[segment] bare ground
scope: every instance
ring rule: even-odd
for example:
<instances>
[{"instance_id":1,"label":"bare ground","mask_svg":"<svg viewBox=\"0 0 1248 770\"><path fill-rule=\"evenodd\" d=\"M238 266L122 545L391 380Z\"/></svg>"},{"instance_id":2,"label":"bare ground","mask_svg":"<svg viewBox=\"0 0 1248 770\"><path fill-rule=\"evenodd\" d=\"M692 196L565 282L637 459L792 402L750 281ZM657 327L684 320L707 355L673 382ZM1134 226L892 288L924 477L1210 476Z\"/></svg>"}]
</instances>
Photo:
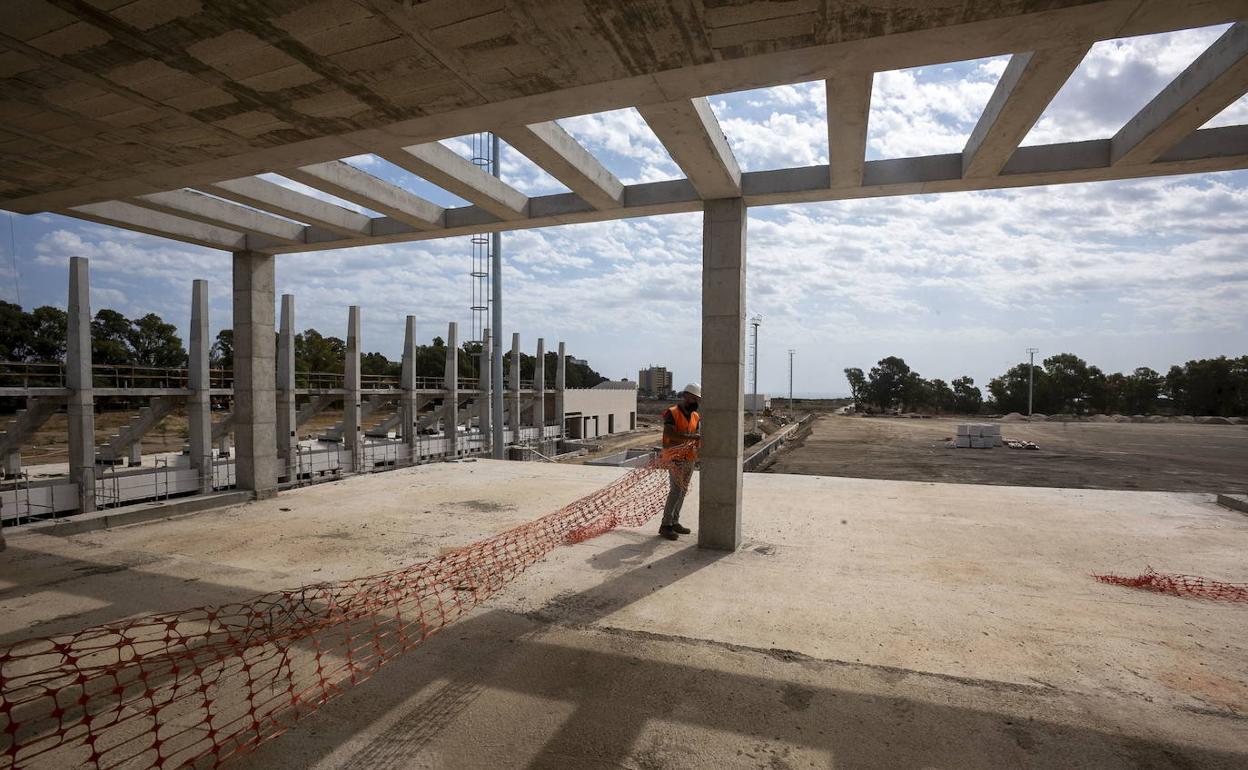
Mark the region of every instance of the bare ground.
<instances>
[{"instance_id":1,"label":"bare ground","mask_svg":"<svg viewBox=\"0 0 1248 770\"><path fill-rule=\"evenodd\" d=\"M968 418L907 419L822 416L815 423L810 436L779 457L767 472L880 479L1027 486L1187 492L1248 492L1248 426L1228 425L1105 423L1001 423L1003 437L1037 442L1041 451L998 449L947 449L946 438L955 436L957 423L972 421Z\"/></svg>"}]
</instances>

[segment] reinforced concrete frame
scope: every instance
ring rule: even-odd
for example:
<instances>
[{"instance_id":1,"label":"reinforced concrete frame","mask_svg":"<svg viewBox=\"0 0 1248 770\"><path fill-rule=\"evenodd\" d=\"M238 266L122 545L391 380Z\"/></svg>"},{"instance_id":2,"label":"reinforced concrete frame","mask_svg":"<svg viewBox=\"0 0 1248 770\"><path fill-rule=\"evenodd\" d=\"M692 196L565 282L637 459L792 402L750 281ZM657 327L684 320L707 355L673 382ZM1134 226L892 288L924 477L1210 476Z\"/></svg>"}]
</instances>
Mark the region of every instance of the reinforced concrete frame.
<instances>
[{"instance_id":1,"label":"reinforced concrete frame","mask_svg":"<svg viewBox=\"0 0 1248 770\"><path fill-rule=\"evenodd\" d=\"M471 452L457 428L479 418L481 451L490 450L489 345L482 346L482 377L470 384L459 377L458 323L448 325L444 374L437 382L416 376L416 317L407 315L400 376L393 382L373 377L365 388L361 372L361 307L350 306L341 388L311 381L300 388L294 355L295 297L282 295L280 321L274 346L274 256L243 251L234 255L234 309L235 363L233 373L216 372L217 382L209 362L208 281L196 278L192 283L188 367L184 370L159 370L183 387L146 387L117 382L120 387L97 387L90 346L89 263L85 257L70 258L67 356L64 366L51 365L62 374L61 385L0 386L0 397L26 397L28 405L0 433L6 478L22 475L20 447L50 416L64 407L69 414L69 478L78 494L77 513L89 513L97 508L96 492L100 466L128 449L130 465L139 464L138 449L142 436L177 405L186 405L188 422L187 454L200 495L224 488L214 474L213 443L235 432L233 486L265 499L300 478L298 428L334 402L342 402L344 419L326 438L343 443L347 472L364 471L363 452L366 441L363 423L379 405L398 402L398 412L387 427L397 425L413 465L429 454L420 450L420 432L440 424L451 449L440 457L451 460ZM120 395L150 399L138 418L105 446L95 446L95 398ZM541 404L545 383L539 374L536 384L521 382L517 363L508 395L514 404L526 396ZM521 428L545 425L540 408L529 425L515 409L511 442L521 441ZM212 396L233 398L233 409L213 423ZM422 419L421 407L438 401L442 405ZM560 342L559 370L564 368L564 345ZM512 337L518 357L519 333ZM561 403L562 378L555 392Z\"/></svg>"},{"instance_id":2,"label":"reinforced concrete frame","mask_svg":"<svg viewBox=\"0 0 1248 770\"><path fill-rule=\"evenodd\" d=\"M703 211L703 379L706 435L700 491L700 545L733 550L740 543L741 395L743 391L746 212L750 206L1123 179L1248 168L1248 126L1200 129L1207 120L1248 91L1248 30L1242 2L1176 3L1142 0L1130 3L1085 2L1041 12L1020 9L987 13L983 19L911 29L905 33L856 35L850 40L789 48L779 44L743 53L733 50L713 62L653 72L593 88L571 88L404 120L384 126L237 155L222 164L208 162L8 199L3 206L22 213L48 210L234 253L235 389L239 485L263 496L276 487L272 255L679 212ZM1020 142L1095 41L1228 22L1233 25L1109 139L1020 147ZM912 158L865 161L867 123L874 72L1009 53L1009 63L962 152ZM708 94L813 80L826 81L828 164L755 172L741 171L706 99ZM686 176L673 181L625 185L554 122L560 117L635 106ZM500 134L572 192L529 197L449 150L439 140L482 130ZM71 349L78 349L68 380L71 431L90 432L89 336L84 264L80 285L71 280ZM340 161L370 151L469 201L469 206L444 208ZM494 456L501 456L503 420L501 276L495 263L492 357ZM379 212L371 218L270 183L257 175L272 171ZM515 431L520 423L518 337L513 334L508 423ZM86 455L71 457L72 471L87 480L93 466ZM446 399L444 425L457 426L458 397ZM562 343L555 404L564 380Z\"/></svg>"}]
</instances>

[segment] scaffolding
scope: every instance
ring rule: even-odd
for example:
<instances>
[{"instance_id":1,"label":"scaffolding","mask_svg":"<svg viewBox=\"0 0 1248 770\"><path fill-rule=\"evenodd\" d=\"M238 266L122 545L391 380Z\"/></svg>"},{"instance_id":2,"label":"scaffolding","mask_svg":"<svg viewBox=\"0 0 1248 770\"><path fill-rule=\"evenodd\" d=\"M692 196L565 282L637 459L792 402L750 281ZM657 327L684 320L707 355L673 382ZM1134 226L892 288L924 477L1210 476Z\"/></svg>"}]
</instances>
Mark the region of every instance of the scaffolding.
<instances>
[{"instance_id":1,"label":"scaffolding","mask_svg":"<svg viewBox=\"0 0 1248 770\"><path fill-rule=\"evenodd\" d=\"M471 273L471 318L469 342L483 343L484 330L488 325L488 315L490 308L490 265L493 255L493 237L487 233L478 233L470 236L472 254ZM497 176L494 136L488 132L479 132L471 136L472 163L486 172Z\"/></svg>"}]
</instances>

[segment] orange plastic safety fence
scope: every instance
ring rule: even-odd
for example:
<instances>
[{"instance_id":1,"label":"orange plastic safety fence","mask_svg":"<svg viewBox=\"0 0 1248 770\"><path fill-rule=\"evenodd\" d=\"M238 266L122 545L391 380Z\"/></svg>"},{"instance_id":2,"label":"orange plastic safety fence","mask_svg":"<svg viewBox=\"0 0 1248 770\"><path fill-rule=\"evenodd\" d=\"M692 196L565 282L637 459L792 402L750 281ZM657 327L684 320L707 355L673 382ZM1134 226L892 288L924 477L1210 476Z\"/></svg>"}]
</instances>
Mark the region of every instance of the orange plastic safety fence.
<instances>
[{"instance_id":1,"label":"orange plastic safety fence","mask_svg":"<svg viewBox=\"0 0 1248 770\"><path fill-rule=\"evenodd\" d=\"M602 489L537 520L438 557L389 572L269 593L245 602L140 617L61 636L28 640L0 650L0 768L136 768L212 767L283 733L291 724L459 618L561 544L581 542L620 526L639 526L662 510L669 487L669 467L694 451L690 447L632 471Z\"/></svg>"},{"instance_id":2,"label":"orange plastic safety fence","mask_svg":"<svg viewBox=\"0 0 1248 770\"><path fill-rule=\"evenodd\" d=\"M1120 576L1110 574L1092 576L1100 582L1179 596L1233 602L1248 603L1248 584L1229 583L1191 575L1159 573L1149 567L1145 573L1135 577Z\"/></svg>"}]
</instances>

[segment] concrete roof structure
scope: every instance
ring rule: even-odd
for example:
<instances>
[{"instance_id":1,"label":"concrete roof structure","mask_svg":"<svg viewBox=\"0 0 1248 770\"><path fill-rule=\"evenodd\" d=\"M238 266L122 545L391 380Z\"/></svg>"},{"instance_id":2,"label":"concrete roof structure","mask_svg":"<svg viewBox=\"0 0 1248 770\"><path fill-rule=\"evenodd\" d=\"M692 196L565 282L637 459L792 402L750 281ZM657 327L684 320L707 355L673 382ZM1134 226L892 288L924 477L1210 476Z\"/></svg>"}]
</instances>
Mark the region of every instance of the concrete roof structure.
<instances>
[{"instance_id":1,"label":"concrete roof structure","mask_svg":"<svg viewBox=\"0 0 1248 770\"><path fill-rule=\"evenodd\" d=\"M230 767L259 770L419 767L575 768L948 767L1241 768L1248 759L1245 606L1187 599L1099 584L1091 572L1196 569L1213 578L1240 580L1248 537L1248 516L1213 504L1212 495L984 486L749 474L745 484L745 547L735 553L711 552L654 537L653 530L620 530L553 552L492 600ZM13 533L0 568L0 642L68 631L133 615L239 601L265 591L392 570L534 519L619 477L618 469L483 460L470 465L436 464L294 490L275 499L157 522L65 537L39 532Z\"/></svg>"},{"instance_id":2,"label":"concrete roof structure","mask_svg":"<svg viewBox=\"0 0 1248 770\"><path fill-rule=\"evenodd\" d=\"M879 1L786 0L599 3L535 0L283 0L273 3L15 0L0 7L0 195L2 208L20 212L51 211L230 251L294 252L702 209L703 200L739 196L751 205L1085 181L1233 169L1248 166L1248 126L1198 130L1203 123L1248 90L1248 26L1238 23L1111 139L1020 148L1018 144L1094 41L1242 20L1248 13L1244 0L1139 0L907 4ZM863 160L873 72L1002 54L1014 55L963 153L879 161ZM827 81L829 165L742 173L704 97L712 94L817 79ZM683 180L625 186L553 121L562 118L635 105L687 177ZM437 141L479 131L495 131L573 192L531 198L485 173ZM371 152L472 203L447 210L339 160ZM272 171L379 212L373 219L256 177Z\"/></svg>"}]
</instances>

